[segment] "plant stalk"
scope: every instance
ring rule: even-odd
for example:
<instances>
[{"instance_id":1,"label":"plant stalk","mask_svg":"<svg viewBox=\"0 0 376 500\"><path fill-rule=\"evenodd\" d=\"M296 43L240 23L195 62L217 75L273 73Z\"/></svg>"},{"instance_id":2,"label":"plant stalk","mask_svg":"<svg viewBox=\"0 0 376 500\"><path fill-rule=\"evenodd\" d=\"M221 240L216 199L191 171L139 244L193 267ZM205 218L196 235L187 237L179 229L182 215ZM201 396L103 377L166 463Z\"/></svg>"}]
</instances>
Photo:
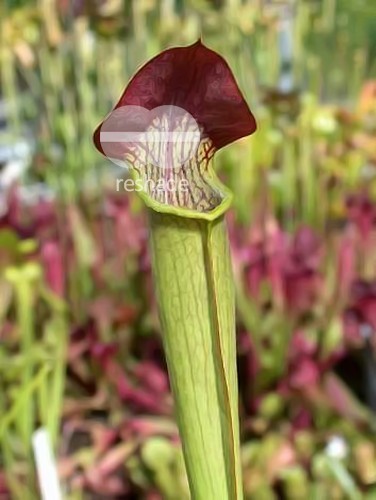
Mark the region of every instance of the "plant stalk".
<instances>
[{"instance_id":1,"label":"plant stalk","mask_svg":"<svg viewBox=\"0 0 376 500\"><path fill-rule=\"evenodd\" d=\"M196 500L224 499L235 500L243 498L242 494L239 440L235 329L234 289L227 233L222 213L214 220L198 219L163 213L150 210L151 248L154 276L167 362L192 498Z\"/></svg>"}]
</instances>

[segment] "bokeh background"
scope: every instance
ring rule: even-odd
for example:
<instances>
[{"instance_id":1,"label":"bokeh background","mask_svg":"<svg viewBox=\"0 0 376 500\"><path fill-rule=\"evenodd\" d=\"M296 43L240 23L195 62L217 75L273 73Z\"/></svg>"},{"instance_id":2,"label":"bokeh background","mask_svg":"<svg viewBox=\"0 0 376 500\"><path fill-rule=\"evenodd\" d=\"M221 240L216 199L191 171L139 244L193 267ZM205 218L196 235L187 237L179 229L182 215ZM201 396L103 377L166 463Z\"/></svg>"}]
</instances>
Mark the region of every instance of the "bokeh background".
<instances>
[{"instance_id":1,"label":"bokeh background","mask_svg":"<svg viewBox=\"0 0 376 500\"><path fill-rule=\"evenodd\" d=\"M245 498L261 500L284 499L376 499L376 6L368 0L3 0L0 6L0 486L0 500L39 498L31 437L37 428L46 428L55 453L62 491L66 499L183 500L189 497L162 349L147 247L147 231L143 208L135 195L116 191L116 178L126 174L94 151L91 132L112 107L138 66L167 46L192 44L197 38L226 57L258 122L258 132L220 152L215 159L218 172L235 193L234 206L228 217L237 293L238 366Z\"/></svg>"}]
</instances>

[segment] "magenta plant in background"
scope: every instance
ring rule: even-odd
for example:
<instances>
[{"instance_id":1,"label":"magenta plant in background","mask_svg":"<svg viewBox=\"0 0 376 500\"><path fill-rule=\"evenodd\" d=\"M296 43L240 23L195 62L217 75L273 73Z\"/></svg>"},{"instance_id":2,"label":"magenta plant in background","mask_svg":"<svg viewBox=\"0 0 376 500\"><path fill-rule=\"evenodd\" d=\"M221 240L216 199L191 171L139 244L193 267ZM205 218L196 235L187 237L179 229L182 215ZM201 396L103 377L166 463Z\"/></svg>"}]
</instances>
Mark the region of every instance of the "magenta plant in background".
<instances>
[{"instance_id":1,"label":"magenta plant in background","mask_svg":"<svg viewBox=\"0 0 376 500\"><path fill-rule=\"evenodd\" d=\"M212 309L203 292L209 283L203 264L202 230L214 228L223 235L222 214L214 221L187 219L185 205L198 201L197 211L205 215L207 199L195 197L208 180L213 151L239 135L251 116L233 84L217 87L212 80L227 81L226 64L202 45L165 51L135 74L116 107L97 132L98 144L113 161L129 169L116 169L98 154L88 138L139 64L168 47L192 42L201 33L207 43L225 57L257 114L259 132L215 154L216 170L235 194L232 210L227 214L235 278L241 458L244 497L293 500L307 498L374 500L376 493L375 409L376 405L376 287L375 151L376 85L372 63L370 12L348 2L291 2L196 2L147 0L79 2L26 0L5 4L0 21L4 44L0 53L0 151L2 196L0 223L0 498L40 497L31 440L36 429L44 426L51 438L65 498L112 498L156 500L185 500L190 496L164 352L151 269L158 257L157 281L175 275L168 267L180 260L179 238L172 254L164 252L173 234L184 232L184 242L200 241L201 257L196 259L194 282L204 275L200 295L191 290L187 297L199 296L203 312ZM179 301L169 303L176 284L186 283L183 266L178 265L179 278L162 284L158 309L167 309L163 338L176 352L184 338L167 317L178 317L182 327L198 324L201 314L188 321ZM188 474L196 477L203 464L222 473L217 498L226 497L232 485L232 453L223 461L227 439L213 441L219 460L202 458L201 440L192 440L188 453L198 454L197 467ZM191 366L209 352L211 380L220 380L209 401L213 417L225 385L222 372L208 349L179 363ZM229 407L225 405L212 430L206 418L204 428L218 437L218 427L230 431ZM180 174L184 164L203 175L203 183L189 192L189 180ZM228 120L236 102L245 112L241 126ZM211 297L224 288L218 277L228 274L228 257L210 292ZM170 220L179 221L179 231L172 223L163 247L158 238ZM219 195L208 200L214 207L226 190L212 177L210 187L219 187ZM206 416L209 412L201 392L199 408L188 415ZM191 392L179 390L172 388L186 405ZM207 96L227 105L203 107ZM158 245L149 253L150 225ZM202 137L208 148L197 163ZM20 161L8 163L7 156L20 152ZM207 493L206 485L195 482L193 486ZM179 375L185 368L168 363ZM10 184L26 168L16 187ZM180 422L188 410L180 404ZM193 373L194 380L203 380L205 374ZM168 214L175 206L178 202L178 215ZM225 346L223 359L231 361ZM177 168L162 169L160 162ZM117 191L138 191L141 196Z\"/></svg>"}]
</instances>

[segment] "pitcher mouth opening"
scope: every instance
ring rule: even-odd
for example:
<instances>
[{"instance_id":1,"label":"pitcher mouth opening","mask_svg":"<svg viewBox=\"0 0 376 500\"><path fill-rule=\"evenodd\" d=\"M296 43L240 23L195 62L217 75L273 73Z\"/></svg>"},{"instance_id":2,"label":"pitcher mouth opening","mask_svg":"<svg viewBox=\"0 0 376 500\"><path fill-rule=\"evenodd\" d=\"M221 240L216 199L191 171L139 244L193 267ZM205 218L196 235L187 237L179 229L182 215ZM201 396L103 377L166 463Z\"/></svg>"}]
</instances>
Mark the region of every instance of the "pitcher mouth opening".
<instances>
[{"instance_id":1,"label":"pitcher mouth opening","mask_svg":"<svg viewBox=\"0 0 376 500\"><path fill-rule=\"evenodd\" d=\"M232 194L219 180L212 167L215 149L211 140L207 138L201 138L193 153L188 155L188 159L183 162L176 158L177 144L165 144L162 156L160 144L157 152L159 161L155 161L156 153L148 146L136 144L129 148L124 158L130 169L132 177L138 181L142 187L139 194L148 206L156 211L194 218L201 218L210 220L214 219L227 210L232 200ZM180 146L186 148L190 146L186 143Z\"/></svg>"}]
</instances>

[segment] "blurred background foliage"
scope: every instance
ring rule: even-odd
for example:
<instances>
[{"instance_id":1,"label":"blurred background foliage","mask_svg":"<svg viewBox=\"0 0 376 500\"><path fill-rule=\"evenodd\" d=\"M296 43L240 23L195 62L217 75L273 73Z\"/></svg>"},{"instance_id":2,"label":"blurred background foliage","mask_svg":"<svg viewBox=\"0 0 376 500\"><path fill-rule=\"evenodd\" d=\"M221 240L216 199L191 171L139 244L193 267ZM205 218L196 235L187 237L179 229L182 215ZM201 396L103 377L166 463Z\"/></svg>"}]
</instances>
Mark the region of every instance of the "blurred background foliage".
<instances>
[{"instance_id":1,"label":"blurred background foliage","mask_svg":"<svg viewBox=\"0 0 376 500\"><path fill-rule=\"evenodd\" d=\"M154 302L144 217L138 200L132 194L116 192L116 180L127 174L99 156L92 146L92 131L108 112L139 65L168 46L193 43L199 38L227 59L257 119L259 132L218 153L216 167L235 194L234 208L228 217L238 298L238 353L245 495L247 499L376 499L376 490L376 206L376 7L367 0L7 0L0 5L0 65L0 499L39 498L30 437L39 426L46 427L53 444L65 499L187 499L187 486L173 413Z\"/></svg>"}]
</instances>

